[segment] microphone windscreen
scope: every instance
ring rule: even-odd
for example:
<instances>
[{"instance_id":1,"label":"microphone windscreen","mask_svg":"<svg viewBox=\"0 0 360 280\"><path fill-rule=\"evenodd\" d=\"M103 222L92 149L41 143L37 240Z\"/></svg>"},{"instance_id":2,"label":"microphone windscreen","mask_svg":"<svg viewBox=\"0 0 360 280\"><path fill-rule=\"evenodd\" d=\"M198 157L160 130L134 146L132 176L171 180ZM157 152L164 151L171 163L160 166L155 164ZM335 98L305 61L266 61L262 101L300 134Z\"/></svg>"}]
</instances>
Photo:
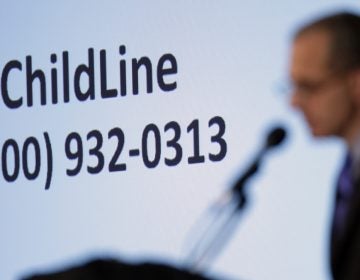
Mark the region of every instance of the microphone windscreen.
<instances>
[{"instance_id":1,"label":"microphone windscreen","mask_svg":"<svg viewBox=\"0 0 360 280\"><path fill-rule=\"evenodd\" d=\"M275 147L282 143L286 137L286 132L284 128L280 127L276 127L272 129L268 135L266 143L266 149Z\"/></svg>"}]
</instances>

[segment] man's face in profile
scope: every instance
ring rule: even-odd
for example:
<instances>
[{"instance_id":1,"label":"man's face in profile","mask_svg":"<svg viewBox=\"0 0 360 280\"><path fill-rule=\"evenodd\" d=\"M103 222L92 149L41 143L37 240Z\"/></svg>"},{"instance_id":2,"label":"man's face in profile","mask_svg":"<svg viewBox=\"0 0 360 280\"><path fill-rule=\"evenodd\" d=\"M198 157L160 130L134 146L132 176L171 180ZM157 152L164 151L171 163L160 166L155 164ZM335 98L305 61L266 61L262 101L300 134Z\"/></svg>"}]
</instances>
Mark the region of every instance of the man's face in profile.
<instances>
[{"instance_id":1,"label":"man's face in profile","mask_svg":"<svg viewBox=\"0 0 360 280\"><path fill-rule=\"evenodd\" d=\"M328 33L322 30L314 30L303 34L296 38L293 44L292 53L290 63L290 77L294 87L291 98L291 102L292 106L301 111L313 135L317 137L334 135L338 136L345 137L348 125L352 120L355 108L354 104L351 97L349 80L345 74L338 71L331 66L330 59L330 53L331 39Z\"/></svg>"}]
</instances>

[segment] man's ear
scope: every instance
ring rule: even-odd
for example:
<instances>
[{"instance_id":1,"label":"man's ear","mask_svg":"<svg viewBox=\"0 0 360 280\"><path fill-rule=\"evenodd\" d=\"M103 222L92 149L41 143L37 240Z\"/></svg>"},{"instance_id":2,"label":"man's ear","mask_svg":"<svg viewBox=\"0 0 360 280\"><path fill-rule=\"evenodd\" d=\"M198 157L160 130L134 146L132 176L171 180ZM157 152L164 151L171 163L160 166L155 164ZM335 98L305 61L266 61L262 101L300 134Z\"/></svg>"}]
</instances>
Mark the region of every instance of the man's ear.
<instances>
[{"instance_id":1,"label":"man's ear","mask_svg":"<svg viewBox=\"0 0 360 280\"><path fill-rule=\"evenodd\" d=\"M360 108L360 68L357 69L353 70L350 74L350 79L351 89L353 100Z\"/></svg>"}]
</instances>

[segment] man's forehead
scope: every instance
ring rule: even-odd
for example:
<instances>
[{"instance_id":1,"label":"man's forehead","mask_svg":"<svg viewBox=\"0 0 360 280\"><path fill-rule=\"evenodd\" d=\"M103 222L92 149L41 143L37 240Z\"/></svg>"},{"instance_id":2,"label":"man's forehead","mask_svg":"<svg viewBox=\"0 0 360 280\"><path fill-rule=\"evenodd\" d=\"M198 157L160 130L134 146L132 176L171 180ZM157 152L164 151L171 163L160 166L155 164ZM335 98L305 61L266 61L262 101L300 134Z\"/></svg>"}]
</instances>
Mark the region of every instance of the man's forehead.
<instances>
[{"instance_id":1,"label":"man's forehead","mask_svg":"<svg viewBox=\"0 0 360 280\"><path fill-rule=\"evenodd\" d=\"M331 38L329 33L325 31L319 30L314 30L302 34L294 40L292 51L291 62L291 72L299 72L303 73L305 71L309 72L316 71L326 71L330 70L329 65L331 45Z\"/></svg>"}]
</instances>

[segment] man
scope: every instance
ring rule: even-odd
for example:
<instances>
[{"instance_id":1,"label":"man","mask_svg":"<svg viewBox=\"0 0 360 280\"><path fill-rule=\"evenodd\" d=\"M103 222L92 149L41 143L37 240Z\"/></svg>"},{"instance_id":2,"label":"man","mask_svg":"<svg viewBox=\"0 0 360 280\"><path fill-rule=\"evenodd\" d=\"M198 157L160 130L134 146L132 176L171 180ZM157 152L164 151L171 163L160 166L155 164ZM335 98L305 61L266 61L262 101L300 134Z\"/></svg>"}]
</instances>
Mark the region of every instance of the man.
<instances>
[{"instance_id":1,"label":"man","mask_svg":"<svg viewBox=\"0 0 360 280\"><path fill-rule=\"evenodd\" d=\"M300 28L294 37L290 65L290 76L293 86L291 100L291 105L302 113L314 137L336 136L344 140L348 148L348 152L343 169L340 174L337 186L330 245L331 265L333 279L350 280L360 279L360 17L355 14L343 12L325 17Z\"/></svg>"}]
</instances>

